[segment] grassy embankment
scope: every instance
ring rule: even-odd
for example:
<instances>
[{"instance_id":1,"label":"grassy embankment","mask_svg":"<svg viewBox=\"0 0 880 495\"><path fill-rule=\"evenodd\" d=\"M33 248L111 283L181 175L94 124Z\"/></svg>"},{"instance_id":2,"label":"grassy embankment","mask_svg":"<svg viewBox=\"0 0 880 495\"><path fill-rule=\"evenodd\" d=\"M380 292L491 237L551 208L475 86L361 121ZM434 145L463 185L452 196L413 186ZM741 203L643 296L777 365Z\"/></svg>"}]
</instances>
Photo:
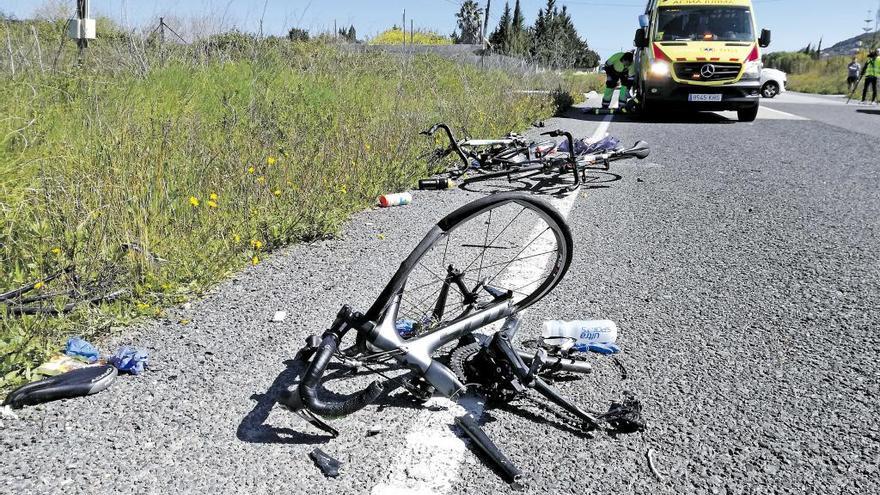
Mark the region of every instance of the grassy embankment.
<instances>
[{"instance_id":1,"label":"grassy embankment","mask_svg":"<svg viewBox=\"0 0 880 495\"><path fill-rule=\"evenodd\" d=\"M1 24L10 33L15 55L0 64L0 292L22 286L69 266L75 267L75 277L61 277L31 292L56 305L122 288L127 291L119 301L97 305L81 304L65 315L15 316L0 306L0 390L33 377L31 369L73 334L95 339L138 318L162 316L163 308L196 296L231 272L262 261L268 253L290 243L333 235L351 213L370 206L378 194L407 188L429 172L419 157L435 144L416 133L437 121L446 121L477 136L495 136L523 128L553 111L549 98L517 95L517 89L549 89L570 83L553 76L532 77L460 66L429 55L401 58L374 53L350 53L322 43L296 43L278 39L257 41L236 33L188 46L161 47L123 36L94 42L82 67L77 67L70 42L57 54L59 26L41 25L39 49L28 26Z\"/></svg>"},{"instance_id":2,"label":"grassy embankment","mask_svg":"<svg viewBox=\"0 0 880 495\"><path fill-rule=\"evenodd\" d=\"M765 66L776 68L788 73L788 82L787 89L800 92L823 94L848 94L849 90L846 83L847 69L852 57L840 56L816 59L807 54L795 52L775 52L764 57ZM864 65L864 57L859 57L859 64Z\"/></svg>"}]
</instances>

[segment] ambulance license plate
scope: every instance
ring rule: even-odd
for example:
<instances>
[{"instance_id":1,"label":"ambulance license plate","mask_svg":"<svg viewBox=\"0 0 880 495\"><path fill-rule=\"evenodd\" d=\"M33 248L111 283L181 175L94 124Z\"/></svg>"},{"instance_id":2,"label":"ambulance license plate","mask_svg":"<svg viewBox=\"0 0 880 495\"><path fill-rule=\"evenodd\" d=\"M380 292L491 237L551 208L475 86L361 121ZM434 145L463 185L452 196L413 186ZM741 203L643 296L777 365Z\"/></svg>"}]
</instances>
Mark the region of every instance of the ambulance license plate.
<instances>
[{"instance_id":1,"label":"ambulance license plate","mask_svg":"<svg viewBox=\"0 0 880 495\"><path fill-rule=\"evenodd\" d=\"M722 102L722 94L689 94L689 102Z\"/></svg>"}]
</instances>

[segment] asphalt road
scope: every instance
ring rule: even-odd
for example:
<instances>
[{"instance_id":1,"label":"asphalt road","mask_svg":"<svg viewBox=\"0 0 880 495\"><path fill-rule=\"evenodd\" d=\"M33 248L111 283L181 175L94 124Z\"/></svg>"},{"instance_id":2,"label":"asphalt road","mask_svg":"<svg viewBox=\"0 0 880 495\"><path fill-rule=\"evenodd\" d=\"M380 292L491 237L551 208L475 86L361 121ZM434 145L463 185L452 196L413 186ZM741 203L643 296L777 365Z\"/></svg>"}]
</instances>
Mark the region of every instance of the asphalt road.
<instances>
[{"instance_id":1,"label":"asphalt road","mask_svg":"<svg viewBox=\"0 0 880 495\"><path fill-rule=\"evenodd\" d=\"M557 384L563 393L592 408L604 409L627 389L642 399L648 429L635 435L581 435L535 402L525 400L481 414L485 430L526 474L524 493L871 493L880 492L880 431L877 401L880 394L880 262L878 171L880 115L833 99L788 94L766 104L756 122L742 125L720 114L684 115L649 123L616 118L609 131L628 143L640 138L652 144L652 156L641 162L619 162L573 197L553 200L565 210L575 238L575 262L559 287L525 314L521 338L537 335L544 319L608 318L618 322L626 380L609 358L595 357L593 375ZM348 418L332 422L342 434L333 440L272 403L272 396L294 379L286 364L308 335L325 329L343 302L366 309L398 264L435 219L492 189L491 185L474 191L416 192L411 206L367 211L352 218L339 239L292 247L220 285L207 298L113 339L107 349L124 342L148 349L156 370L138 377L124 377L100 395L19 410L17 418L0 417L0 493L104 493L121 490L140 493L507 493L512 491L450 428L452 413L442 400L423 408L396 394ZM573 114L546 122L581 136L595 134L603 119ZM317 446L343 462L340 477L326 480L306 455ZM277 309L291 314L283 324L269 321ZM533 188L537 184L525 181L493 188ZM651 451L656 475L648 467L647 452ZM367 437L374 425L383 431Z\"/></svg>"}]
</instances>

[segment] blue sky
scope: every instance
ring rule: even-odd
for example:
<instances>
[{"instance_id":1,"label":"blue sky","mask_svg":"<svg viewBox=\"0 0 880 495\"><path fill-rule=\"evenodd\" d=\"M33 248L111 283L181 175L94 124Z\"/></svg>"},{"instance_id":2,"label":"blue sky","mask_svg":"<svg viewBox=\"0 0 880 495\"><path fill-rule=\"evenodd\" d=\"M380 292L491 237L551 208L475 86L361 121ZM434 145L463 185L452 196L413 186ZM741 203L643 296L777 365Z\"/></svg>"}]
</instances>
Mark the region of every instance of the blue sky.
<instances>
[{"instance_id":1,"label":"blue sky","mask_svg":"<svg viewBox=\"0 0 880 495\"><path fill-rule=\"evenodd\" d=\"M454 30L458 0L153 0L92 0L93 12L110 16L129 26L136 26L151 22L160 15L173 15L184 18L206 17L251 31L258 31L261 17L266 34L283 34L293 25L316 31L332 29L335 20L339 26L353 24L360 36L373 35L400 21L403 10L407 10L407 19L414 19L416 26L448 34ZM754 0L759 27L772 28L774 36L771 50L790 50L800 48L823 37L825 46L860 33L868 10L878 8L879 0ZM638 15L643 10L644 0L557 0L558 4L566 4L579 31L603 58L620 49L630 46ZM28 17L45 0L3 0L1 9L20 17ZM521 0L528 21L532 21L546 0ZM496 24L504 4L503 0L493 0L490 25ZM68 0L72 10L75 0Z\"/></svg>"}]
</instances>

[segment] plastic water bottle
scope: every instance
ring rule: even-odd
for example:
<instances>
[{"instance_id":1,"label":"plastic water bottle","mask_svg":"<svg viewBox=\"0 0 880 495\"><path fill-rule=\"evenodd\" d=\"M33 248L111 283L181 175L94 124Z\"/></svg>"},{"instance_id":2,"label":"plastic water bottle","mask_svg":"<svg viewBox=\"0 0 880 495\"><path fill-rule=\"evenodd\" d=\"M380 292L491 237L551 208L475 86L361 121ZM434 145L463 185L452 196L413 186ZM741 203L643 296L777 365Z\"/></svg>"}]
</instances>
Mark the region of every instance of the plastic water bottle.
<instances>
[{"instance_id":1,"label":"plastic water bottle","mask_svg":"<svg viewBox=\"0 0 880 495\"><path fill-rule=\"evenodd\" d=\"M576 339L576 347L588 348L592 344L612 344L616 342L618 334L618 330L617 326L613 321L607 320L591 320L587 321L545 321L543 324L542 337L566 337Z\"/></svg>"},{"instance_id":2,"label":"plastic water bottle","mask_svg":"<svg viewBox=\"0 0 880 495\"><path fill-rule=\"evenodd\" d=\"M412 195L409 193L399 193L395 194L391 194L383 195L379 196L378 200L380 207L388 207L406 205L410 204L412 201Z\"/></svg>"}]
</instances>

